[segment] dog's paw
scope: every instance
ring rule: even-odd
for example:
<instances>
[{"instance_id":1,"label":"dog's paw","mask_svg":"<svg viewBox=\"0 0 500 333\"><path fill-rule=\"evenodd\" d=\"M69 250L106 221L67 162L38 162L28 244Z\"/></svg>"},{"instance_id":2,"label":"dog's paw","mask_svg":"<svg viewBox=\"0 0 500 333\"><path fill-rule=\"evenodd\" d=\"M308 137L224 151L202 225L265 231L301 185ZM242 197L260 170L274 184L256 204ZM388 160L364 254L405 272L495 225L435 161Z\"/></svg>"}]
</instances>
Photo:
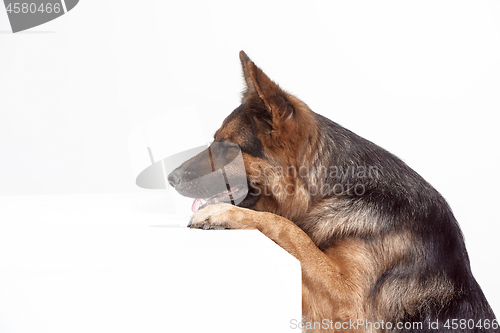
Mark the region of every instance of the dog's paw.
<instances>
[{"instance_id":1,"label":"dog's paw","mask_svg":"<svg viewBox=\"0 0 500 333\"><path fill-rule=\"evenodd\" d=\"M210 205L193 214L188 225L189 228L210 230L231 229L253 229L253 226L249 219L245 218L245 213L244 209L230 204L216 204L214 205Z\"/></svg>"}]
</instances>

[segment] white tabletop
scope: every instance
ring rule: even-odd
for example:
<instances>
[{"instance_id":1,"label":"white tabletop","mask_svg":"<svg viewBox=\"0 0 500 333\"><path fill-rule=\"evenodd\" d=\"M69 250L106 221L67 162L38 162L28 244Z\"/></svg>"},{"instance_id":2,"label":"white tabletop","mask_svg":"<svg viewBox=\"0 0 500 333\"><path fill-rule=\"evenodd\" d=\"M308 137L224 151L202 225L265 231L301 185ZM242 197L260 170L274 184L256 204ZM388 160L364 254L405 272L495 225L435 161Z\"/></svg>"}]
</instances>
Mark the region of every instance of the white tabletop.
<instances>
[{"instance_id":1,"label":"white tabletop","mask_svg":"<svg viewBox=\"0 0 500 333\"><path fill-rule=\"evenodd\" d=\"M290 321L301 319L301 275L298 261L258 231L223 230L219 231L192 230L185 228L187 221L164 203L165 195L155 191L131 194L61 195L39 196L0 196L0 333L35 332L233 332L282 332L299 331L291 328Z\"/></svg>"}]
</instances>

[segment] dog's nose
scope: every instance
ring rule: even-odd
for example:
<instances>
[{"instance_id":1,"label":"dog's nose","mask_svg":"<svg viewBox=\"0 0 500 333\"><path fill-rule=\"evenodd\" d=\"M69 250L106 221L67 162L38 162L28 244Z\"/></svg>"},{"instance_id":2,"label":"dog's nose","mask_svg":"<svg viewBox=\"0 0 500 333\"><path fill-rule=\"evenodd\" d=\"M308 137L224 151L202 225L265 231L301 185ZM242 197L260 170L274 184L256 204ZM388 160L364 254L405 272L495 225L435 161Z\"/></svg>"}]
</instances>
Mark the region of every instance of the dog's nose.
<instances>
[{"instance_id":1,"label":"dog's nose","mask_svg":"<svg viewBox=\"0 0 500 333\"><path fill-rule=\"evenodd\" d=\"M177 168L169 174L168 179L170 186L175 187L181 182L183 172L181 168Z\"/></svg>"}]
</instances>

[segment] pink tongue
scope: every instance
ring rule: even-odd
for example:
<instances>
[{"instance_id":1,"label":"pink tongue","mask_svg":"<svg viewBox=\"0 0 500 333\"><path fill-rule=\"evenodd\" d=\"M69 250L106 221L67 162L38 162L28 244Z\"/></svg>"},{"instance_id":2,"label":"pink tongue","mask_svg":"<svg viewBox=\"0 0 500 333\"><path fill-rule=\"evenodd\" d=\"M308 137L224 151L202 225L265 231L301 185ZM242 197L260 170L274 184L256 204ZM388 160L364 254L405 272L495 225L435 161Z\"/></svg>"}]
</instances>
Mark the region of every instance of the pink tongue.
<instances>
[{"instance_id":1,"label":"pink tongue","mask_svg":"<svg viewBox=\"0 0 500 333\"><path fill-rule=\"evenodd\" d=\"M196 198L193 202L191 209L193 213L196 213L199 209L199 208L201 205L202 204L201 199Z\"/></svg>"}]
</instances>

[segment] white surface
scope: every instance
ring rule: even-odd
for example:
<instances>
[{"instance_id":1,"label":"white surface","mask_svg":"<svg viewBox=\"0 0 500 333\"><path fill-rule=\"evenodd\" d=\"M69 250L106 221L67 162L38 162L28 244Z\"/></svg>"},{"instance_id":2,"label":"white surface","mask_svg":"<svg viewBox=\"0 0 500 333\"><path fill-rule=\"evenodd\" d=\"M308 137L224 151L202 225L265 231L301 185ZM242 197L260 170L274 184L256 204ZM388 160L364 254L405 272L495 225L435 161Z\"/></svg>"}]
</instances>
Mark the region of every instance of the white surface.
<instances>
[{"instance_id":1,"label":"white surface","mask_svg":"<svg viewBox=\"0 0 500 333\"><path fill-rule=\"evenodd\" d=\"M96 195L50 196L0 196L0 333L153 332L289 332L291 319L299 319L301 315L301 275L298 261L257 231L203 231L171 226L168 215L156 210L152 194L110 195Z\"/></svg>"},{"instance_id":2,"label":"white surface","mask_svg":"<svg viewBox=\"0 0 500 333\"><path fill-rule=\"evenodd\" d=\"M92 193L135 190L135 178L131 171L127 143L130 131L149 119L188 105L197 104L204 133L212 134L239 102L243 83L238 53L242 48L274 81L306 102L311 108L398 155L440 191L452 207L464 233L473 271L496 313L500 316L500 288L497 279L500 273L500 223L497 211L500 183L495 171L500 161L500 42L500 1L359 1L345 2L255 1L251 3L230 1L197 1L193 2L109 0L105 1L84 0L66 15L23 34L0 34L0 194ZM174 151L184 137L192 135L192 122L171 122L164 130L179 140L168 140Z\"/></svg>"}]
</instances>

